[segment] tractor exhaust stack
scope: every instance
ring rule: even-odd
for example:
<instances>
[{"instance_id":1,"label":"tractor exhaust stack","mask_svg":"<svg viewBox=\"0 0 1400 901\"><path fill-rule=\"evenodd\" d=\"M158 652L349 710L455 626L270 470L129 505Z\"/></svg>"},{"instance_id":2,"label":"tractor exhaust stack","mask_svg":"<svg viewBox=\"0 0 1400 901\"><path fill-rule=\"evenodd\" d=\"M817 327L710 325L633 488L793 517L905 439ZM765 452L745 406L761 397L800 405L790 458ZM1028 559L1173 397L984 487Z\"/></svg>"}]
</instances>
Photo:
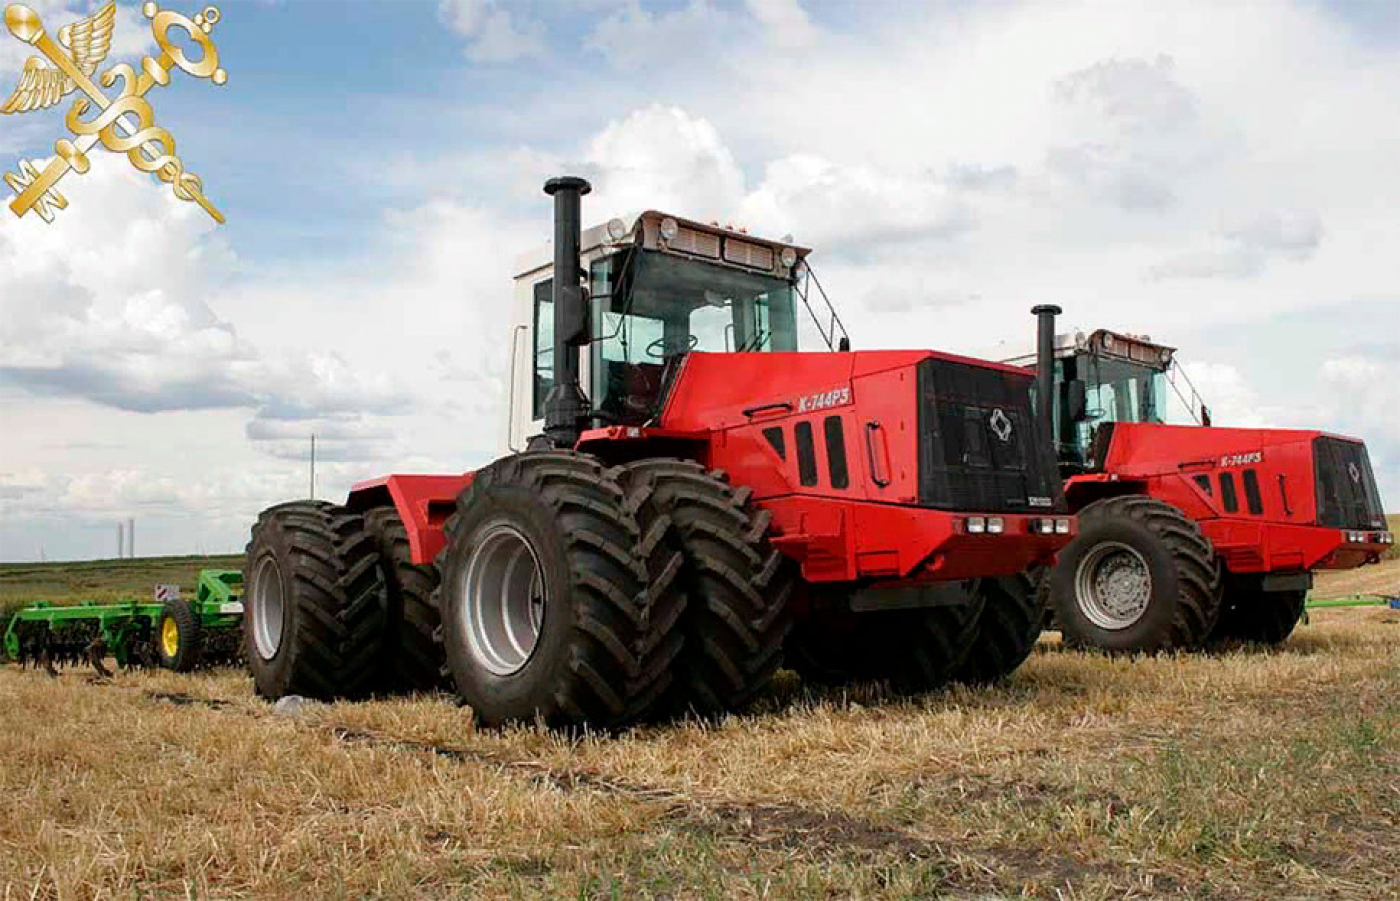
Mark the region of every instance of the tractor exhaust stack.
<instances>
[{"instance_id":1,"label":"tractor exhaust stack","mask_svg":"<svg viewBox=\"0 0 1400 901\"><path fill-rule=\"evenodd\" d=\"M1052 441L1055 435L1053 386L1054 382L1055 318L1063 312L1061 307L1053 304L1040 304L1030 310L1038 318L1037 363L1037 417L1041 425L1043 440Z\"/></svg>"},{"instance_id":2,"label":"tractor exhaust stack","mask_svg":"<svg viewBox=\"0 0 1400 901\"><path fill-rule=\"evenodd\" d=\"M583 275L580 259L581 233L581 197L592 190L589 182L579 177L565 176L549 179L543 190L554 198L554 262L553 273L554 355L554 384L546 398L544 432L549 444L561 448L572 448L577 441L590 411L590 404L579 383L579 351L590 341L588 315L588 291L581 283Z\"/></svg>"}]
</instances>

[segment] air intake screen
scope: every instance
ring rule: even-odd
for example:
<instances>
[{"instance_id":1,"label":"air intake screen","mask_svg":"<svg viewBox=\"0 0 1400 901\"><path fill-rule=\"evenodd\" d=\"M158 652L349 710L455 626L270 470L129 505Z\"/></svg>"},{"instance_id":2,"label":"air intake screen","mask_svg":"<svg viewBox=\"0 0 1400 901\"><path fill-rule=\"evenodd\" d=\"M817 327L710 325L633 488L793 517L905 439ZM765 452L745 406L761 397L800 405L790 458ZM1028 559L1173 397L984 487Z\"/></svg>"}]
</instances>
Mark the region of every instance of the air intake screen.
<instances>
[{"instance_id":1,"label":"air intake screen","mask_svg":"<svg viewBox=\"0 0 1400 901\"><path fill-rule=\"evenodd\" d=\"M675 251L718 260L720 256L720 238L716 235L683 227L678 229L676 237L667 244L668 248Z\"/></svg>"},{"instance_id":2,"label":"air intake screen","mask_svg":"<svg viewBox=\"0 0 1400 901\"><path fill-rule=\"evenodd\" d=\"M731 239L726 239L724 245L724 257L726 261L747 267L767 271L773 270L774 265L774 257L773 250L767 246Z\"/></svg>"}]
</instances>

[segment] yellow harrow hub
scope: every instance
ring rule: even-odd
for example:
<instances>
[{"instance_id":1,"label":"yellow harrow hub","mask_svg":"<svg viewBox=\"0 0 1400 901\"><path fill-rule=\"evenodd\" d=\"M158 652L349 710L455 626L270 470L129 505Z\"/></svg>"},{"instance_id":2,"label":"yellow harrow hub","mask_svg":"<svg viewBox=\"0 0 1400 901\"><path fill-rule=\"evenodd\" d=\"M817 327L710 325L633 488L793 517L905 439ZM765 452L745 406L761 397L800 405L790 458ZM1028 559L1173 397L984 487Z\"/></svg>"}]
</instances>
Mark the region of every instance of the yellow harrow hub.
<instances>
[{"instance_id":1,"label":"yellow harrow hub","mask_svg":"<svg viewBox=\"0 0 1400 901\"><path fill-rule=\"evenodd\" d=\"M166 616L163 620L161 630L161 638L162 648L167 658L173 658L177 655L179 648L179 629L174 617Z\"/></svg>"}]
</instances>

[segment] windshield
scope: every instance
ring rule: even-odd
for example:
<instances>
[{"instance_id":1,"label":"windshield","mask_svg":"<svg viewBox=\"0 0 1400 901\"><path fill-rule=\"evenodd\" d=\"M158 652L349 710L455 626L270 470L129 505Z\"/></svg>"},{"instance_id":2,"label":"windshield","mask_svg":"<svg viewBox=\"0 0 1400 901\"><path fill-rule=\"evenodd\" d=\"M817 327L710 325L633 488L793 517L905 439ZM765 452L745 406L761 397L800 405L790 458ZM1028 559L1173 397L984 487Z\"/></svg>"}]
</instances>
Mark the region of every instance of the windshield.
<instances>
[{"instance_id":1,"label":"windshield","mask_svg":"<svg viewBox=\"0 0 1400 901\"><path fill-rule=\"evenodd\" d=\"M765 273L755 273L653 251L627 250L593 262L590 271L590 292L593 297L592 394L597 409L616 422L641 423L652 417L667 367L686 351L733 352L796 351L797 345L792 283Z\"/></svg>"},{"instance_id":2,"label":"windshield","mask_svg":"<svg viewBox=\"0 0 1400 901\"><path fill-rule=\"evenodd\" d=\"M1158 369L1123 359L1082 353L1056 363L1056 382L1063 385L1066 380L1081 379L1085 382L1085 420L1075 423L1065 421L1058 413L1060 458L1079 463L1088 463L1088 452L1095 428L1106 422L1160 423L1166 422L1167 386L1165 373Z\"/></svg>"}]
</instances>

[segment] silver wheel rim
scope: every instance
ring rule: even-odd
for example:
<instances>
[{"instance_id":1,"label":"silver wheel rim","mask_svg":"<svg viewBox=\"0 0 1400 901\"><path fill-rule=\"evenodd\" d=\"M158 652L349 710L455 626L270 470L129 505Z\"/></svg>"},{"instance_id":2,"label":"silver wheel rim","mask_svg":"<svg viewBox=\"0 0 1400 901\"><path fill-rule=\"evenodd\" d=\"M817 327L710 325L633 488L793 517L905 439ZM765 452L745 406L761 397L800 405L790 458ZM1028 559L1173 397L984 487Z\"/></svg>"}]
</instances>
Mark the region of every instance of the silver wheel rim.
<instances>
[{"instance_id":1,"label":"silver wheel rim","mask_svg":"<svg viewBox=\"0 0 1400 901\"><path fill-rule=\"evenodd\" d=\"M282 575L274 557L267 555L258 563L251 586L249 607L252 617L254 644L257 652L264 660L273 658L280 648L284 632L283 621L285 606Z\"/></svg>"},{"instance_id":2,"label":"silver wheel rim","mask_svg":"<svg viewBox=\"0 0 1400 901\"><path fill-rule=\"evenodd\" d=\"M471 654L482 667L496 676L509 676L521 670L529 660L538 642L546 608L546 596L539 558L528 540L515 527L499 522L488 528L474 544L459 585L461 604L459 615Z\"/></svg>"},{"instance_id":3,"label":"silver wheel rim","mask_svg":"<svg viewBox=\"0 0 1400 901\"><path fill-rule=\"evenodd\" d=\"M1078 604L1085 616L1098 627L1113 631L1125 629L1140 621L1150 604L1152 585L1150 571L1145 559L1136 549L1119 542L1104 542L1095 546L1080 562L1076 570L1075 585Z\"/></svg>"}]
</instances>

